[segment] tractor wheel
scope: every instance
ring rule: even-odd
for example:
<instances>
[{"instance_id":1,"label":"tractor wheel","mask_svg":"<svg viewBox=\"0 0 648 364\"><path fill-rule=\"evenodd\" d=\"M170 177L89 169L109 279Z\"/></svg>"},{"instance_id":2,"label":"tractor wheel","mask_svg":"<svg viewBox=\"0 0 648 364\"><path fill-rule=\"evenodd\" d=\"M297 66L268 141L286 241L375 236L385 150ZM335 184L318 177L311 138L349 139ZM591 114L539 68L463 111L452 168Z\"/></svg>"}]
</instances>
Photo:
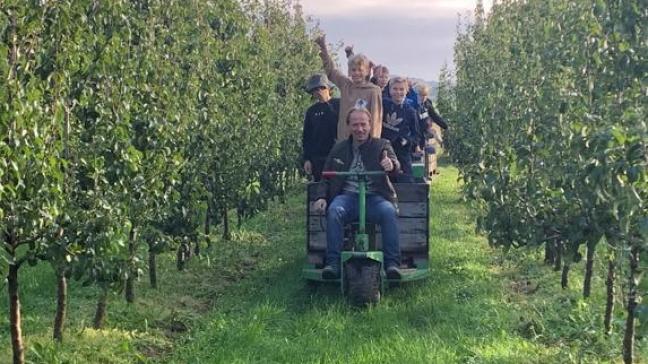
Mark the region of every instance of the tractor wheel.
<instances>
[{"instance_id":1,"label":"tractor wheel","mask_svg":"<svg viewBox=\"0 0 648 364\"><path fill-rule=\"evenodd\" d=\"M361 261L351 260L346 265L345 277L348 297L352 304L358 306L366 306L379 303L381 295L380 288L381 283L380 268L380 263L373 261Z\"/></svg>"}]
</instances>

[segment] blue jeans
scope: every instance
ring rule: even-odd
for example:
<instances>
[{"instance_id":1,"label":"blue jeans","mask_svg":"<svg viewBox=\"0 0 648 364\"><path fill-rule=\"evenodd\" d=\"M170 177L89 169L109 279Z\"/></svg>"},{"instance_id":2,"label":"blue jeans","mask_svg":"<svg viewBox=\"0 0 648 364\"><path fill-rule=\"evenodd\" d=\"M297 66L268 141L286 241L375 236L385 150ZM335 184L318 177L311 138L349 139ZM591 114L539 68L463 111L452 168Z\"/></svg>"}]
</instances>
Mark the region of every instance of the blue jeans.
<instances>
[{"instance_id":1,"label":"blue jeans","mask_svg":"<svg viewBox=\"0 0 648 364\"><path fill-rule=\"evenodd\" d=\"M334 198L329 207L327 215L327 243L326 264L331 265L338 266L340 261L340 254L343 242L344 234L344 226L359 219L358 193L354 193L344 192ZM366 218L368 222L380 225L382 233L383 250L385 267L400 264L400 252L396 208L392 203L381 196L377 194L368 194L366 196Z\"/></svg>"}]
</instances>

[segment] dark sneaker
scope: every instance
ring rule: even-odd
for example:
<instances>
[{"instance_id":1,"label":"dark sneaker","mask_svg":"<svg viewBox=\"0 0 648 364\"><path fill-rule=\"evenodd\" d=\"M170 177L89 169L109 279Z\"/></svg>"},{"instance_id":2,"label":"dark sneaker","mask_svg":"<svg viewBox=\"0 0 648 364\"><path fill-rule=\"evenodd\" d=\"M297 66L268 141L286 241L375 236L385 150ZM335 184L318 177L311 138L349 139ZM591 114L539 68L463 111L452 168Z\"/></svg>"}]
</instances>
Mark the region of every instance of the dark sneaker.
<instances>
[{"instance_id":1,"label":"dark sneaker","mask_svg":"<svg viewBox=\"0 0 648 364\"><path fill-rule=\"evenodd\" d=\"M387 266L386 273L387 279L400 279L402 278L401 273L398 267L399 266L393 265L388 267Z\"/></svg>"},{"instance_id":2,"label":"dark sneaker","mask_svg":"<svg viewBox=\"0 0 648 364\"><path fill-rule=\"evenodd\" d=\"M322 273L322 278L325 279L338 279L340 275L340 271L339 267L334 266L330 265L327 265L323 268Z\"/></svg>"}]
</instances>

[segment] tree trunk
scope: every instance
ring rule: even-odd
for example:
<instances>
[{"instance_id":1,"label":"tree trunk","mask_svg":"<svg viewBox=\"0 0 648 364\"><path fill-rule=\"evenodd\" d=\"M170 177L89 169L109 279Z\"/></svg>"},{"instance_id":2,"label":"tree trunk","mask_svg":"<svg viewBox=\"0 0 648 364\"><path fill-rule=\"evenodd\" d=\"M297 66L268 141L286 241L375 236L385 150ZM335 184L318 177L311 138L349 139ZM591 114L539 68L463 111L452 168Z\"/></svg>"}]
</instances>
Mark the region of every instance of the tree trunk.
<instances>
[{"instance_id":1,"label":"tree trunk","mask_svg":"<svg viewBox=\"0 0 648 364\"><path fill-rule=\"evenodd\" d=\"M21 329L21 313L19 295L19 289L18 274L19 266L10 263L8 271L7 281L9 300L10 322L11 340L13 352L13 364L25 364L24 351L24 347Z\"/></svg>"},{"instance_id":2,"label":"tree trunk","mask_svg":"<svg viewBox=\"0 0 648 364\"><path fill-rule=\"evenodd\" d=\"M181 241L178 247L176 255L176 264L178 271L183 271L185 267L185 264L188 259L188 250L187 246L184 241Z\"/></svg>"},{"instance_id":3,"label":"tree trunk","mask_svg":"<svg viewBox=\"0 0 648 364\"><path fill-rule=\"evenodd\" d=\"M610 335L612 331L612 316L614 309L614 299L615 289L614 285L615 281L615 261L613 257L608 260L608 270L606 282L607 293L606 300L606 306L604 320L605 334Z\"/></svg>"},{"instance_id":4,"label":"tree trunk","mask_svg":"<svg viewBox=\"0 0 648 364\"><path fill-rule=\"evenodd\" d=\"M106 316L106 312L108 295L108 288L102 288L98 299L95 314L93 321L93 325L94 329L102 329Z\"/></svg>"},{"instance_id":5,"label":"tree trunk","mask_svg":"<svg viewBox=\"0 0 648 364\"><path fill-rule=\"evenodd\" d=\"M563 250L562 242L560 240L556 240L554 243L554 249L556 253L554 263L554 271L558 271L561 270L562 266Z\"/></svg>"},{"instance_id":6,"label":"tree trunk","mask_svg":"<svg viewBox=\"0 0 648 364\"><path fill-rule=\"evenodd\" d=\"M9 264L7 275L7 285L9 300L9 317L13 358L13 364L24 364L24 347L21 329L21 318L19 294L18 272L20 265L14 262ZM16 12L11 12L7 34L11 44L8 54L8 75L6 78L10 80L16 78L18 52L17 21ZM9 252L15 260L15 249L17 245L17 240L12 232L5 231L5 248L10 247L11 251ZM11 117L11 131L17 132L17 118ZM10 90L7 95L8 103L10 105L13 99L13 94ZM11 140L7 145L12 145Z\"/></svg>"},{"instance_id":7,"label":"tree trunk","mask_svg":"<svg viewBox=\"0 0 648 364\"><path fill-rule=\"evenodd\" d=\"M561 278L561 287L564 289L568 288L569 280L569 276L568 278L570 268L570 264L569 262L565 262L565 264L563 266Z\"/></svg>"},{"instance_id":8,"label":"tree trunk","mask_svg":"<svg viewBox=\"0 0 648 364\"><path fill-rule=\"evenodd\" d=\"M136 270L134 269L133 265L135 253L135 229L136 228L132 227L129 233L128 248L129 252L128 271L127 278L125 284L125 298L128 303L135 303L134 282L134 278Z\"/></svg>"},{"instance_id":9,"label":"tree trunk","mask_svg":"<svg viewBox=\"0 0 648 364\"><path fill-rule=\"evenodd\" d=\"M209 204L209 202L207 208L207 209L204 226L204 233L206 237L207 241L207 250L210 251L212 247L211 239L210 238L211 217L211 212L212 210Z\"/></svg>"},{"instance_id":10,"label":"tree trunk","mask_svg":"<svg viewBox=\"0 0 648 364\"><path fill-rule=\"evenodd\" d=\"M63 339L63 331L66 314L68 292L68 288L66 274L65 269L57 269L57 305L54 322L53 333L53 339L61 343Z\"/></svg>"},{"instance_id":11,"label":"tree trunk","mask_svg":"<svg viewBox=\"0 0 648 364\"><path fill-rule=\"evenodd\" d=\"M223 239L228 241L231 240L231 235L229 227L229 221L228 210L226 206L224 206L223 209Z\"/></svg>"},{"instance_id":12,"label":"tree trunk","mask_svg":"<svg viewBox=\"0 0 648 364\"><path fill-rule=\"evenodd\" d=\"M630 263L629 282L628 280L629 288L627 311L627 315L625 331L623 342L623 358L625 364L632 364L634 353L633 354L634 348L635 328L634 328L636 312L638 291L638 283L636 279L637 270L639 266L639 246L633 246L629 257Z\"/></svg>"},{"instance_id":13,"label":"tree trunk","mask_svg":"<svg viewBox=\"0 0 648 364\"><path fill-rule=\"evenodd\" d=\"M201 252L200 243L200 239L196 238L194 250L194 254L195 256L199 256Z\"/></svg>"},{"instance_id":14,"label":"tree trunk","mask_svg":"<svg viewBox=\"0 0 648 364\"><path fill-rule=\"evenodd\" d=\"M552 266L556 258L555 245L553 241L550 240L545 242L545 250L544 263Z\"/></svg>"},{"instance_id":15,"label":"tree trunk","mask_svg":"<svg viewBox=\"0 0 648 364\"><path fill-rule=\"evenodd\" d=\"M281 204L285 204L286 202L286 176L286 172L281 172L279 173L279 177L278 179L280 188L279 193L279 200Z\"/></svg>"},{"instance_id":16,"label":"tree trunk","mask_svg":"<svg viewBox=\"0 0 648 364\"><path fill-rule=\"evenodd\" d=\"M593 274L594 259L596 246L596 242L588 242L587 246L586 261L586 266L584 279L583 290L583 298L589 298L591 294L591 282Z\"/></svg>"},{"instance_id":17,"label":"tree trunk","mask_svg":"<svg viewBox=\"0 0 648 364\"><path fill-rule=\"evenodd\" d=\"M154 242L150 242L149 245L148 255L149 275L149 279L151 288L156 289L158 288L157 283L157 271L156 258L156 254L154 250Z\"/></svg>"}]
</instances>

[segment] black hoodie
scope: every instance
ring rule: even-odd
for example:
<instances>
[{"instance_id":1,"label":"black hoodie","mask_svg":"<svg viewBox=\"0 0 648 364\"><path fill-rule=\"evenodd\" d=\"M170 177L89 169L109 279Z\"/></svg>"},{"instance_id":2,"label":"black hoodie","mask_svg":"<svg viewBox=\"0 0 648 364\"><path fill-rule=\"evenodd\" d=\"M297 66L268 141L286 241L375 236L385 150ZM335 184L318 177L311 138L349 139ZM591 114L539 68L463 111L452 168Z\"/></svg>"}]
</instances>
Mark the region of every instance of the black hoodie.
<instances>
[{"instance_id":1,"label":"black hoodie","mask_svg":"<svg viewBox=\"0 0 648 364\"><path fill-rule=\"evenodd\" d=\"M318 102L314 104L307 110L305 115L302 141L303 155L304 161L324 160L335 143L337 135L337 129L339 109L339 98L331 99L327 102Z\"/></svg>"}]
</instances>

